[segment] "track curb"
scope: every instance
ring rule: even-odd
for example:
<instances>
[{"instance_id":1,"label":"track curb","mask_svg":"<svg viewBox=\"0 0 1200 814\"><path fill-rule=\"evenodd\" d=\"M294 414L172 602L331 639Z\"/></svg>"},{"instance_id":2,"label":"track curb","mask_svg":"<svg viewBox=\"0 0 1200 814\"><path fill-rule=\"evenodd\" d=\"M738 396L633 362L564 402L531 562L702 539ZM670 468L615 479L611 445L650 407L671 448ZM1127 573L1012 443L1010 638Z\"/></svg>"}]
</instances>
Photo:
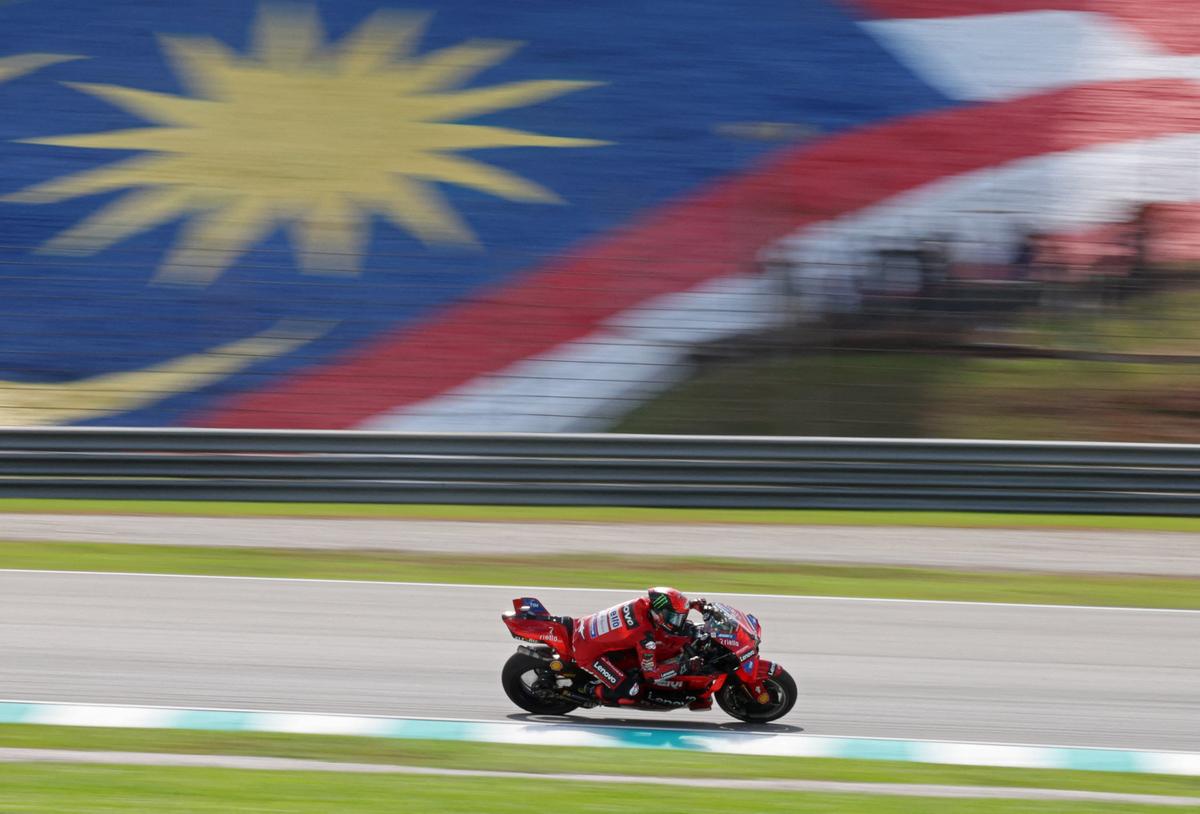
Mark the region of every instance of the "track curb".
<instances>
[{"instance_id":1,"label":"track curb","mask_svg":"<svg viewBox=\"0 0 1200 814\"><path fill-rule=\"evenodd\" d=\"M196 730L337 735L531 745L667 749L708 753L880 760L958 765L1124 772L1200 776L1200 752L1128 750L1103 748L821 736L762 728L694 729L584 724L569 720L545 721L483 721L362 716L300 712L233 710L40 702L0 700L0 723L129 728L162 728Z\"/></svg>"}]
</instances>

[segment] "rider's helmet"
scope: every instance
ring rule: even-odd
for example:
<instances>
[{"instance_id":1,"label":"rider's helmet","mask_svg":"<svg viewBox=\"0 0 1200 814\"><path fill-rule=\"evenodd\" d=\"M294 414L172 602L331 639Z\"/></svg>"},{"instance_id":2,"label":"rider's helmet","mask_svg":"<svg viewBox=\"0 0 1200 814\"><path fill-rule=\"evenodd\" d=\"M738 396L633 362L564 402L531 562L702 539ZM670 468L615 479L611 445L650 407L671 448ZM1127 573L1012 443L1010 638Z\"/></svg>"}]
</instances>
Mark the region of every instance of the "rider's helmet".
<instances>
[{"instance_id":1,"label":"rider's helmet","mask_svg":"<svg viewBox=\"0 0 1200 814\"><path fill-rule=\"evenodd\" d=\"M669 587L654 587L649 589L648 596L650 606L649 611L651 618L655 624L673 633L681 633L684 629L689 609L689 604L687 598L677 590Z\"/></svg>"}]
</instances>

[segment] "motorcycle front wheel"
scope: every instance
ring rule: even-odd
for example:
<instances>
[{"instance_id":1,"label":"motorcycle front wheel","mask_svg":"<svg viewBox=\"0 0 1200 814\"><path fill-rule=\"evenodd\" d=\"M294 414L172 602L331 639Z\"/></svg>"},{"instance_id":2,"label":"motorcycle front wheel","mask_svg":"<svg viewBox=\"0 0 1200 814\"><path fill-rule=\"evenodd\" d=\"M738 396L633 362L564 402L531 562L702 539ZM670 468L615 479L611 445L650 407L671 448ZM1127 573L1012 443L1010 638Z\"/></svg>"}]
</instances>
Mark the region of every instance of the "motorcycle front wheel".
<instances>
[{"instance_id":1,"label":"motorcycle front wheel","mask_svg":"<svg viewBox=\"0 0 1200 814\"><path fill-rule=\"evenodd\" d=\"M770 696L770 700L761 704L752 700L742 684L735 681L728 681L716 695L716 700L721 709L734 718L749 723L765 723L776 720L790 712L796 702L798 693L795 680L781 667L775 675L767 678L763 682L764 688Z\"/></svg>"},{"instance_id":2,"label":"motorcycle front wheel","mask_svg":"<svg viewBox=\"0 0 1200 814\"><path fill-rule=\"evenodd\" d=\"M555 685L556 674L551 671L544 660L514 652L502 669L501 679L503 688L506 694L514 704L530 713L552 715L564 715L576 709L578 705L565 699L555 698L550 695Z\"/></svg>"}]
</instances>

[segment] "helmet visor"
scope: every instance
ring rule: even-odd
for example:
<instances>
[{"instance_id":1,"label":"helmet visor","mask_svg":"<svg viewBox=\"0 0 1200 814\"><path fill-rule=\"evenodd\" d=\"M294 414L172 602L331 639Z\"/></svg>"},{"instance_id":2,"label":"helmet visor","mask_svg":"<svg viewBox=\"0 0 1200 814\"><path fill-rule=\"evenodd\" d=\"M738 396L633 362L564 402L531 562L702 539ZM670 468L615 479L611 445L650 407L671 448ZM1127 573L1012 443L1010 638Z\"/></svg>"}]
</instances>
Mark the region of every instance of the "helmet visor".
<instances>
[{"instance_id":1,"label":"helmet visor","mask_svg":"<svg viewBox=\"0 0 1200 814\"><path fill-rule=\"evenodd\" d=\"M661 613L665 625L669 628L675 630L681 629L687 616L686 612L677 611L672 608L669 608Z\"/></svg>"}]
</instances>

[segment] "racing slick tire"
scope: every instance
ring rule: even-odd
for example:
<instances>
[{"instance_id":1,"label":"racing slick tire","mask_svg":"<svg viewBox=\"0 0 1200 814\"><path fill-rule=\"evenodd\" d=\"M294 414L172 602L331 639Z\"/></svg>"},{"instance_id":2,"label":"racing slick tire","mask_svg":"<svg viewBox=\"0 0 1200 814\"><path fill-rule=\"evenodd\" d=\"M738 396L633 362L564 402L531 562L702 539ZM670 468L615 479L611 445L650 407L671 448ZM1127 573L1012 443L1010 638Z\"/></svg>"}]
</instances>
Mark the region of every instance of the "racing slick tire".
<instances>
[{"instance_id":1,"label":"racing slick tire","mask_svg":"<svg viewBox=\"0 0 1200 814\"><path fill-rule=\"evenodd\" d=\"M544 660L515 652L504 665L501 676L502 685L506 694L513 703L530 713L552 715L564 715L576 709L578 705L568 700L546 697L535 690L537 682L544 682L551 688L554 684L556 674L551 671Z\"/></svg>"},{"instance_id":2,"label":"racing slick tire","mask_svg":"<svg viewBox=\"0 0 1200 814\"><path fill-rule=\"evenodd\" d=\"M766 704L759 704L750 699L741 682L729 681L716 693L716 700L721 709L731 716L747 723L767 723L782 717L790 712L797 700L798 690L794 680L786 670L780 668L776 675L768 677L763 681L764 688L772 697Z\"/></svg>"}]
</instances>

